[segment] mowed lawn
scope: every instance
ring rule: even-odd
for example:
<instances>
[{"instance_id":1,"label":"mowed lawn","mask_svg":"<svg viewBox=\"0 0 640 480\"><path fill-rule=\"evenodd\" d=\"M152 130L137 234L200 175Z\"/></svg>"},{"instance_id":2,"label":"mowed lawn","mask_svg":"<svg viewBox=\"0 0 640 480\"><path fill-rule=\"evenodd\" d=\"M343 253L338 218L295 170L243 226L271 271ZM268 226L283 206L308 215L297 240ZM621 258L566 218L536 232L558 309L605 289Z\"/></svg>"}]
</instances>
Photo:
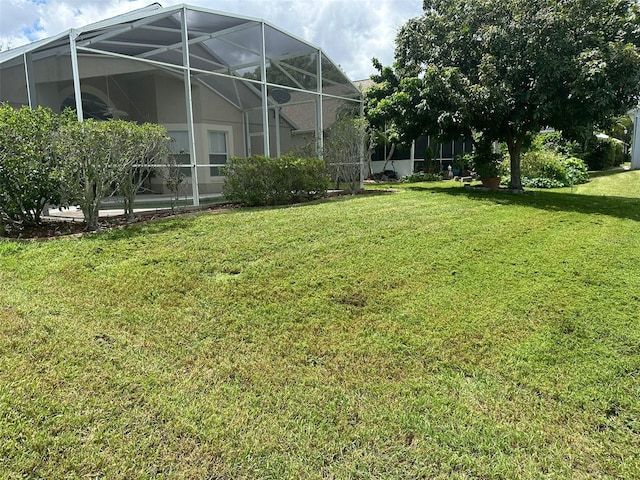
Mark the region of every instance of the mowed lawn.
<instances>
[{"instance_id":1,"label":"mowed lawn","mask_svg":"<svg viewBox=\"0 0 640 480\"><path fill-rule=\"evenodd\" d=\"M398 193L338 199L303 206L208 213L116 231L39 243L0 242L0 478L142 478L313 479L400 478L640 478L640 198L640 175L624 172L616 197L543 191L524 195L476 192L447 183L417 184Z\"/></svg>"}]
</instances>

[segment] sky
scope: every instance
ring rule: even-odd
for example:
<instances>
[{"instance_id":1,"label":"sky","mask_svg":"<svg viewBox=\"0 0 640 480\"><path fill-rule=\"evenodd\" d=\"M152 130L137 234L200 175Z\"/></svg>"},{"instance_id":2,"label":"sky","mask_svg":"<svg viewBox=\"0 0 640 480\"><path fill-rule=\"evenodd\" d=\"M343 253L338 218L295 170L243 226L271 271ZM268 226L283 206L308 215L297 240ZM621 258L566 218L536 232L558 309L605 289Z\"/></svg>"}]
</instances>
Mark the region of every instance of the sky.
<instances>
[{"instance_id":1,"label":"sky","mask_svg":"<svg viewBox=\"0 0 640 480\"><path fill-rule=\"evenodd\" d=\"M319 47L354 80L366 79L375 71L370 60L375 56L386 66L393 62L394 41L398 28L411 18L421 14L422 0L159 0L163 6L185 3L223 12L233 13L266 20L274 25ZM97 21L149 5L154 0L0 0L0 49L15 47Z\"/></svg>"}]
</instances>

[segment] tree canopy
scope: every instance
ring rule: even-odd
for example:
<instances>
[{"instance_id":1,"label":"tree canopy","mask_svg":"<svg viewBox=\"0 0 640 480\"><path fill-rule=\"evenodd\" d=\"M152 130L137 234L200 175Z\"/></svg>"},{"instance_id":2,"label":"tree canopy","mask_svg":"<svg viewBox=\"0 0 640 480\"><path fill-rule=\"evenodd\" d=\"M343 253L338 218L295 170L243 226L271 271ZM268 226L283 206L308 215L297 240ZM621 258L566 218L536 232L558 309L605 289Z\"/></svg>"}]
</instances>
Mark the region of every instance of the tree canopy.
<instances>
[{"instance_id":1,"label":"tree canopy","mask_svg":"<svg viewBox=\"0 0 640 480\"><path fill-rule=\"evenodd\" d=\"M392 122L397 130L399 139L407 141L422 133L435 134L445 138L476 135L487 141L501 141L507 144L511 161L511 188L521 189L520 170L520 155L526 135L546 127L567 131L605 123L638 103L640 96L640 20L638 6L634 0L423 0L423 16L409 20L399 31L396 41L396 60L393 67L384 67L374 59L379 73L372 77L378 84L370 93L368 113L376 121Z\"/></svg>"}]
</instances>

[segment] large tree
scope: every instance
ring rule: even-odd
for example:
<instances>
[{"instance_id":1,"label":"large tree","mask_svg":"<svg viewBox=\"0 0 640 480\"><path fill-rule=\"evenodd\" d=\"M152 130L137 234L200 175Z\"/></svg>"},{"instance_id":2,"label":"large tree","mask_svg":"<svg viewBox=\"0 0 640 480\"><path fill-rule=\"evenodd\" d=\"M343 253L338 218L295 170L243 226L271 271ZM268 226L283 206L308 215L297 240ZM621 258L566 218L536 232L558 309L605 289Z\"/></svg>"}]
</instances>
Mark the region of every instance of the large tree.
<instances>
[{"instance_id":1,"label":"large tree","mask_svg":"<svg viewBox=\"0 0 640 480\"><path fill-rule=\"evenodd\" d=\"M638 103L640 91L640 23L637 3L633 0L423 0L424 14L407 22L399 31L396 41L396 61L392 70L376 64L380 72L376 79L385 81L378 91L386 89L386 99L370 111L393 122L402 136L409 137L420 131L447 137L480 133L482 139L504 141L508 147L511 163L511 188L521 189L520 156L526 135L547 126L564 131L604 123Z\"/></svg>"}]
</instances>

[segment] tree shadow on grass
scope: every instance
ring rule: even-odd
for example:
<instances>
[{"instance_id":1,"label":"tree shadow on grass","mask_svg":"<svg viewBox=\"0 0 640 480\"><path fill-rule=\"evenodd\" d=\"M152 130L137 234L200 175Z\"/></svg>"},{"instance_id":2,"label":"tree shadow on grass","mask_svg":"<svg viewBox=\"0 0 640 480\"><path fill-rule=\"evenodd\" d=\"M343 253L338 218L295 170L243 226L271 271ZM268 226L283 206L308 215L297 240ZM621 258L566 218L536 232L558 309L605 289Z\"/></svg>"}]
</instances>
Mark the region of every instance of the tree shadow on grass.
<instances>
[{"instance_id":1,"label":"tree shadow on grass","mask_svg":"<svg viewBox=\"0 0 640 480\"><path fill-rule=\"evenodd\" d=\"M435 187L409 187L408 190L438 193L454 196L462 196L474 200L491 201L497 204L525 206L555 212L574 212L593 215L603 215L636 221L640 221L640 199L636 198L586 195L545 191L528 191L524 193L515 193L507 191L487 191L471 188L446 188L434 186Z\"/></svg>"}]
</instances>

